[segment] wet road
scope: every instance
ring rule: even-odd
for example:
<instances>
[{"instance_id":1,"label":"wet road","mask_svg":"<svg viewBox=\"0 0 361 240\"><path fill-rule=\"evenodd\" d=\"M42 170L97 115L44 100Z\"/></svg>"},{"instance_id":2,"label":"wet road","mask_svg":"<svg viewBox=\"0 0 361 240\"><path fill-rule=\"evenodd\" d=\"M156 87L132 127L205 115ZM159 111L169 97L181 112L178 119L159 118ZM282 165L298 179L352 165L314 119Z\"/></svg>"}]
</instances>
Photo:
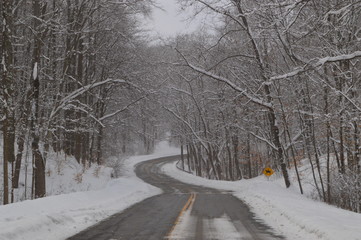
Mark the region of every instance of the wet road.
<instances>
[{"instance_id":1,"label":"wet road","mask_svg":"<svg viewBox=\"0 0 361 240\"><path fill-rule=\"evenodd\" d=\"M233 196L228 192L224 192L217 190L183 183L176 180L163 174L159 169L166 163L179 159L179 157L165 157L142 163L137 166L135 171L138 177L151 184L162 189L164 193L147 199L134 205L126 210L107 219L92 227L87 229L72 237L68 240L154 240L168 239L173 240L179 239L194 240L210 239L215 240L249 240L253 239L257 240L284 239L280 236L272 234L272 230L260 221L255 219L247 206L241 201Z\"/></svg>"}]
</instances>

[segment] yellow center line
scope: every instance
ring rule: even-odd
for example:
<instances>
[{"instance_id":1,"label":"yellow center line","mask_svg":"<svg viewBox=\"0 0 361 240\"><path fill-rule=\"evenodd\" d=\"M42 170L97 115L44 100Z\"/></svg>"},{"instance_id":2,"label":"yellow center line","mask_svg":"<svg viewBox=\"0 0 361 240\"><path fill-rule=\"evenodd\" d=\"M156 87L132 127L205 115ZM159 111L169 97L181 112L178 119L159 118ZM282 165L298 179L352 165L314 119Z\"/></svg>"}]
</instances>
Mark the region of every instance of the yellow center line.
<instances>
[{"instance_id":1,"label":"yellow center line","mask_svg":"<svg viewBox=\"0 0 361 240\"><path fill-rule=\"evenodd\" d=\"M185 212L186 211L192 206L195 200L196 194L194 193L192 193L189 198L188 200L181 210L174 223L171 229L167 235L166 234L166 239L171 239L172 234L174 231L177 225L179 224L180 220L180 219Z\"/></svg>"}]
</instances>

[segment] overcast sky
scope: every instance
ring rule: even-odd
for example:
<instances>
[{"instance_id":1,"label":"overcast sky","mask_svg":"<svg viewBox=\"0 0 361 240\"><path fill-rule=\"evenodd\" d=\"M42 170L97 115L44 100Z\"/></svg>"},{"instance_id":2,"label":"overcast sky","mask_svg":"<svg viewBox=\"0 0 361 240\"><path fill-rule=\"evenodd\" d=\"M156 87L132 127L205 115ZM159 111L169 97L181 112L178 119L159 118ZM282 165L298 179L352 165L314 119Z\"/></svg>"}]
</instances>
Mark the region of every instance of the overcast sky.
<instances>
[{"instance_id":1,"label":"overcast sky","mask_svg":"<svg viewBox=\"0 0 361 240\"><path fill-rule=\"evenodd\" d=\"M159 10L161 9L154 8L153 13L152 19L146 19L148 27L147 28L151 30L151 34L155 36L158 33L160 36L165 38L174 36L178 33L188 33L196 30L200 25L199 21L194 20L191 22L187 20L191 14L190 12L186 13L187 12L179 12L179 7L176 2L176 0L155 0L165 11Z\"/></svg>"}]
</instances>

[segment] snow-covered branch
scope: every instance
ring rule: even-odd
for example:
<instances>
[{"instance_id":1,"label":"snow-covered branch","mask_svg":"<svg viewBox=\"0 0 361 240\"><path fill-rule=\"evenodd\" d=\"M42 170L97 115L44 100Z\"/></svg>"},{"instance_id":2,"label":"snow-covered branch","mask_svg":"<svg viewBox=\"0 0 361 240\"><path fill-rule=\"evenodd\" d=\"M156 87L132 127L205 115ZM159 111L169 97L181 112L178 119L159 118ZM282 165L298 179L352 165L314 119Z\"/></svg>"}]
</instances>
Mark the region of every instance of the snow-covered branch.
<instances>
[{"instance_id":1,"label":"snow-covered branch","mask_svg":"<svg viewBox=\"0 0 361 240\"><path fill-rule=\"evenodd\" d=\"M192 133L197 139L206 150L208 150L208 149L205 143L198 135L189 123L186 121L176 113L172 110L166 107L162 107L169 112L174 116L180 121L184 123L191 131Z\"/></svg>"},{"instance_id":2,"label":"snow-covered branch","mask_svg":"<svg viewBox=\"0 0 361 240\"><path fill-rule=\"evenodd\" d=\"M230 80L226 78L213 73L206 70L198 67L188 62L188 61L182 53L176 49L176 50L182 57L186 63L188 67L189 67L195 71L211 78L221 82L225 83L230 87L238 92L240 92L243 96L247 97L250 101L254 103L262 106L268 108L272 108L272 104L267 102L262 99L257 98L248 93L246 89L241 88L235 84Z\"/></svg>"},{"instance_id":3,"label":"snow-covered branch","mask_svg":"<svg viewBox=\"0 0 361 240\"><path fill-rule=\"evenodd\" d=\"M285 148L286 151L292 146L296 143L296 140L297 142L299 138L303 136L302 135L304 132L304 130L302 130L298 132L293 138L291 142L291 143L288 144Z\"/></svg>"},{"instance_id":4,"label":"snow-covered branch","mask_svg":"<svg viewBox=\"0 0 361 240\"><path fill-rule=\"evenodd\" d=\"M332 57L325 57L320 59L314 63L310 63L305 65L306 66L299 67L288 73L271 77L270 79L271 81L284 79L287 78L293 77L310 70L314 70L318 68L323 66L324 64L329 63L337 62L347 60L351 60L356 58L361 57L361 51L356 51L351 54L344 54Z\"/></svg>"},{"instance_id":5,"label":"snow-covered branch","mask_svg":"<svg viewBox=\"0 0 361 240\"><path fill-rule=\"evenodd\" d=\"M82 87L72 92L65 97L59 101L59 104L53 108L49 117L49 121L51 121L58 112L62 109L72 100L78 97L84 93L94 88L101 86L105 84L112 83L119 83L117 84L124 83L128 83L124 80L116 79L117 80L112 79L109 79L99 82L92 83L88 85Z\"/></svg>"},{"instance_id":6,"label":"snow-covered branch","mask_svg":"<svg viewBox=\"0 0 361 240\"><path fill-rule=\"evenodd\" d=\"M123 108L111 113L104 116L99 119L99 121L103 121L116 115L124 111L129 109L129 107L135 104L146 97L147 96L144 96L132 102Z\"/></svg>"},{"instance_id":7,"label":"snow-covered branch","mask_svg":"<svg viewBox=\"0 0 361 240\"><path fill-rule=\"evenodd\" d=\"M251 135L260 140L264 142L270 146L273 150L277 151L278 149L276 146L267 139L256 134L250 131L248 131Z\"/></svg>"}]
</instances>

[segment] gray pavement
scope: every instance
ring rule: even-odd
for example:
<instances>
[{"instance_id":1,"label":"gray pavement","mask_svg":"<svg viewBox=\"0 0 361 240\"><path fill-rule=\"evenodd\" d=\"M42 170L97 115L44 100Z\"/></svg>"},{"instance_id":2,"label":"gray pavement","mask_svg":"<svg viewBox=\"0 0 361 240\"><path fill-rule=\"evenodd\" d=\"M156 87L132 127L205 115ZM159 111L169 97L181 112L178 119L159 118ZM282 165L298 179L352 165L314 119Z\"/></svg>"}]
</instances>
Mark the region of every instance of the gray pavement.
<instances>
[{"instance_id":1,"label":"gray pavement","mask_svg":"<svg viewBox=\"0 0 361 240\"><path fill-rule=\"evenodd\" d=\"M174 240L178 239L195 240L209 239L218 240L249 240L253 239L258 240L283 239L281 236L273 234L272 230L261 221L256 219L253 214L245 204L228 192L183 183L165 175L160 170L161 166L166 163L177 160L179 156L161 158L138 164L135 171L138 177L151 184L162 189L164 193L147 199L141 202L136 204L122 212L114 215L94 226L68 239L72 240L156 240L167 239Z\"/></svg>"}]
</instances>

